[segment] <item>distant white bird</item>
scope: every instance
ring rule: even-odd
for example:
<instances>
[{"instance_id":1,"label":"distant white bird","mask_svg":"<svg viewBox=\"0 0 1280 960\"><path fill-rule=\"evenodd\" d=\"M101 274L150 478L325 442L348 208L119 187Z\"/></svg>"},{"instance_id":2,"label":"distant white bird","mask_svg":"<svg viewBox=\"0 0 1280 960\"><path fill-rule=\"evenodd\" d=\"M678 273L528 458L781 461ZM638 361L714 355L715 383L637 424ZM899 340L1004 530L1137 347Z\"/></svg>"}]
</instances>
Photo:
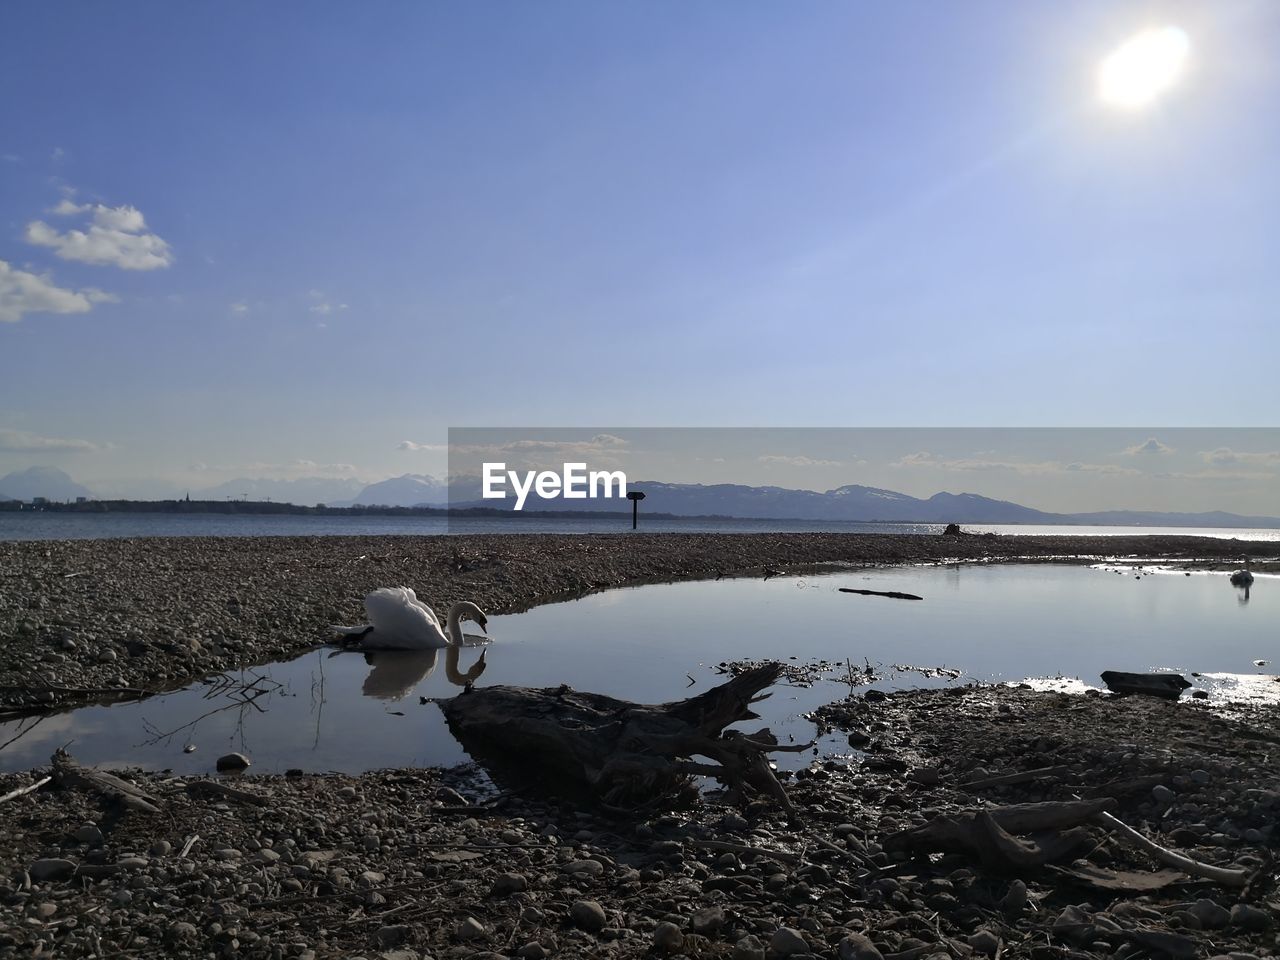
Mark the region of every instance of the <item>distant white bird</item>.
<instances>
[{"instance_id":1,"label":"distant white bird","mask_svg":"<svg viewBox=\"0 0 1280 960\"><path fill-rule=\"evenodd\" d=\"M1253 583L1254 577L1252 573L1249 569L1249 561L1247 558L1243 569L1233 572L1230 576L1230 581L1232 585L1239 587L1248 587Z\"/></svg>"},{"instance_id":2,"label":"distant white bird","mask_svg":"<svg viewBox=\"0 0 1280 960\"><path fill-rule=\"evenodd\" d=\"M378 588L366 596L364 601L369 624L353 627L333 626L334 630L343 635L359 638L359 646L368 649L427 650L444 648L452 645L463 646L465 642L460 622L465 618L475 622L483 632L487 625L486 614L470 600L457 602L449 609L446 632L431 608L419 600L411 588L403 587Z\"/></svg>"}]
</instances>

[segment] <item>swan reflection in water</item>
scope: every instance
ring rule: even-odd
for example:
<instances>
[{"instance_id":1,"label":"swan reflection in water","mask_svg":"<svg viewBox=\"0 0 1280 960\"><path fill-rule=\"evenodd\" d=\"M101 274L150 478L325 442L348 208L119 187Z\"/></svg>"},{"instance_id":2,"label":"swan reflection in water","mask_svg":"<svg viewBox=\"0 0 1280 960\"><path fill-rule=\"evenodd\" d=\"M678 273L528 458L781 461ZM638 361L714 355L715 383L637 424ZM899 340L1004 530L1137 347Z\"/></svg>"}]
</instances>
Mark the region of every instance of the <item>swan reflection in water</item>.
<instances>
[{"instance_id":1,"label":"swan reflection in water","mask_svg":"<svg viewBox=\"0 0 1280 960\"><path fill-rule=\"evenodd\" d=\"M440 649L423 650L370 650L364 652L364 659L371 669L362 686L363 696L388 701L398 701L410 693L415 687L433 674L438 664ZM449 683L463 689L475 682L485 670L487 650L482 650L479 658L469 670L461 672L459 662L461 647L452 644L444 648L446 677ZM467 637L470 645L475 644L475 638Z\"/></svg>"}]
</instances>

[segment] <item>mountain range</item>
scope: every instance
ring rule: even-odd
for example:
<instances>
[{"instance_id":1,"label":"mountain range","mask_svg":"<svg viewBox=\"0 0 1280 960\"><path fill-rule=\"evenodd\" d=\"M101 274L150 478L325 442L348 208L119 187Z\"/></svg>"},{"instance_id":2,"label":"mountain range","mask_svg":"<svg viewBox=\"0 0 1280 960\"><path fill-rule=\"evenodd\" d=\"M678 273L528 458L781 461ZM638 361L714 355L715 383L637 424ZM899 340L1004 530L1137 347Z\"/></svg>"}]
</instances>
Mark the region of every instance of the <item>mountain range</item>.
<instances>
[{"instance_id":1,"label":"mountain range","mask_svg":"<svg viewBox=\"0 0 1280 960\"><path fill-rule=\"evenodd\" d=\"M1223 511L1192 513L1122 510L1067 514L1050 512L969 493L939 493L924 499L891 490L850 484L823 493L772 486L680 484L644 481L629 484L629 489L646 493L644 511L681 516L720 516L754 519L921 523L1007 523L1280 528L1280 518L1239 515ZM481 500L477 479L457 481L448 486L433 476L409 474L367 485L355 481L306 478L291 481L236 479L208 489L191 491L192 499L251 499L308 505L325 502L330 506L433 506L511 508L515 500ZM47 467L34 467L0 477L0 499L28 500L38 496L51 500L72 500L93 495L63 471ZM627 511L626 501L543 499L531 492L523 511Z\"/></svg>"}]
</instances>

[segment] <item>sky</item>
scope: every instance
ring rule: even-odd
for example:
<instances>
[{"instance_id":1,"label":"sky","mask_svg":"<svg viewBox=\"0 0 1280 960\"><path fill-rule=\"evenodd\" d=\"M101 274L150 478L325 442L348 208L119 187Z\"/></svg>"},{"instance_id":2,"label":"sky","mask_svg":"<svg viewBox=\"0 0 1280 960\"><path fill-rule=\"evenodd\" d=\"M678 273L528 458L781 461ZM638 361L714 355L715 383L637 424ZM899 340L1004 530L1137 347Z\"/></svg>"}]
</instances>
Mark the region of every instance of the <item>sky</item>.
<instances>
[{"instance_id":1,"label":"sky","mask_svg":"<svg viewBox=\"0 0 1280 960\"><path fill-rule=\"evenodd\" d=\"M1260 0L1106 2L682 3L43 3L14 0L0 16L0 472L55 465L102 495L167 496L241 477L377 480L406 473L443 473L449 426L1273 426L1277 402L1280 209L1280 5ZM1186 33L1188 56L1176 84L1141 109L1118 109L1098 97L1101 60L1140 30L1170 25ZM800 472L777 482L811 487Z\"/></svg>"}]
</instances>

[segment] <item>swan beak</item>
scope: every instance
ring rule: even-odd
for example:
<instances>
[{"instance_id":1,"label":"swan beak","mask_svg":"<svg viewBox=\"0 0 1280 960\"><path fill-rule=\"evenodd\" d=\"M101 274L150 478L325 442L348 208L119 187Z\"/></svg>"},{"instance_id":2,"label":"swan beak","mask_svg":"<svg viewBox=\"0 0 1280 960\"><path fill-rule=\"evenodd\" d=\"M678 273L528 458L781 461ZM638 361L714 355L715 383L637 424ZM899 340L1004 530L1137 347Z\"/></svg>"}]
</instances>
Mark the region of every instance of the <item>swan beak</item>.
<instances>
[{"instance_id":1,"label":"swan beak","mask_svg":"<svg viewBox=\"0 0 1280 960\"><path fill-rule=\"evenodd\" d=\"M481 618L475 621L482 632L487 634L487 619Z\"/></svg>"}]
</instances>

